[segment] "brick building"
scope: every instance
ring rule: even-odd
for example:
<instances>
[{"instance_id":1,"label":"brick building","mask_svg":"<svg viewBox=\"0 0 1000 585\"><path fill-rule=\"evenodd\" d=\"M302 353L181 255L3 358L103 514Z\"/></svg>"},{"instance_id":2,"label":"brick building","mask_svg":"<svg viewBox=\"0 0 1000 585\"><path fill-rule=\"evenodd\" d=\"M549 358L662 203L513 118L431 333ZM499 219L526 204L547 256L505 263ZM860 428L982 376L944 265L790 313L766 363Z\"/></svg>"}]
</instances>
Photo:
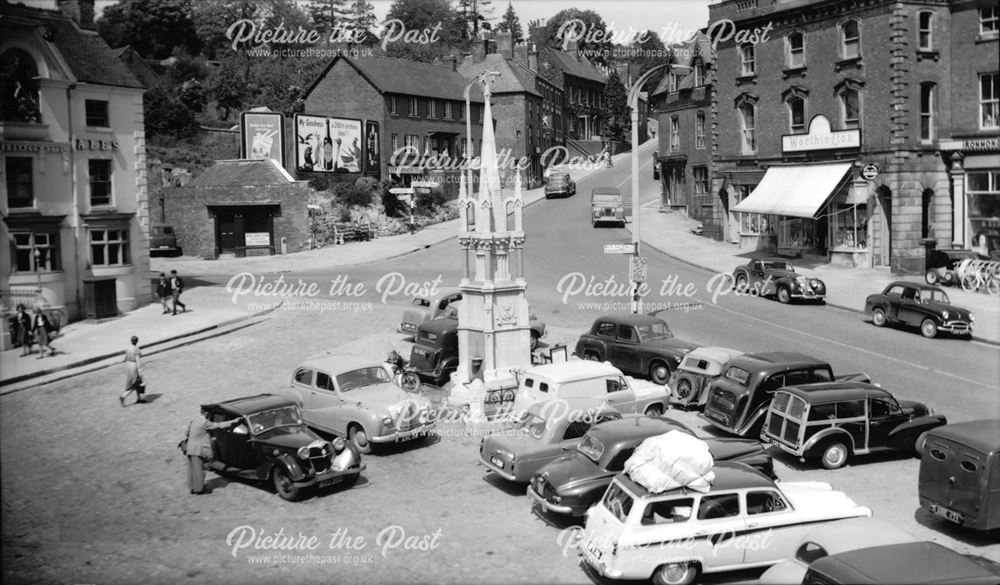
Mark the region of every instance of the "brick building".
<instances>
[{"instance_id":1,"label":"brick building","mask_svg":"<svg viewBox=\"0 0 1000 585\"><path fill-rule=\"evenodd\" d=\"M174 227L178 238L178 245L188 254L212 259L228 253L239 257L291 252L309 249L308 181L297 181L274 160L219 160L183 187L169 187L164 190L165 213Z\"/></svg>"},{"instance_id":2,"label":"brick building","mask_svg":"<svg viewBox=\"0 0 1000 585\"><path fill-rule=\"evenodd\" d=\"M997 123L997 24L995 4L968 1L932 2L891 2L887 0L849 0L784 3L777 0L729 0L709 6L711 22L728 18L758 42L738 44L732 38L717 44L716 166L710 190L720 198L722 237L748 248L826 255L833 262L861 266L890 266L897 271L923 271L924 243L971 245L972 220L989 230L996 215ZM971 156L974 173L965 163Z\"/></svg>"},{"instance_id":3,"label":"brick building","mask_svg":"<svg viewBox=\"0 0 1000 585\"><path fill-rule=\"evenodd\" d=\"M538 73L563 92L564 100L563 108L566 138L579 141L601 140L603 109L603 97L606 75L585 56L581 53L575 41L571 41L565 52L545 46L538 51Z\"/></svg>"},{"instance_id":4,"label":"brick building","mask_svg":"<svg viewBox=\"0 0 1000 585\"><path fill-rule=\"evenodd\" d=\"M706 36L700 32L697 37L688 43L674 47L674 54L668 61L677 66L668 71L650 96L650 106L657 120L658 142L656 162L659 166L663 206L683 210L692 218L702 220L705 236L721 238L719 226L713 222L713 207L718 199L710 193L710 178L713 172L712 155L713 86L715 77L711 45Z\"/></svg>"},{"instance_id":5,"label":"brick building","mask_svg":"<svg viewBox=\"0 0 1000 585\"><path fill-rule=\"evenodd\" d=\"M395 177L408 186L412 180L434 180L450 195L457 197L459 170L437 168L450 165L455 169L464 161L467 131L466 108L464 92L468 82L458 70L458 59L452 59L444 64L430 64L393 58L369 58L353 59L338 55L308 89L305 98L305 114L365 120L378 122L380 130L380 151L391 155L380 157L379 178ZM483 104L481 91L478 85L472 88L470 99L472 112L471 127L473 157L479 154L482 142ZM403 156L406 148L411 154Z\"/></svg>"},{"instance_id":6,"label":"brick building","mask_svg":"<svg viewBox=\"0 0 1000 585\"><path fill-rule=\"evenodd\" d=\"M0 241L0 271L5 299L30 301L37 288L52 305L65 307L70 319L105 316L133 309L149 301L148 214L142 85L93 29L94 1L53 1L59 10L34 9L0 2L0 172L4 175L0 185Z\"/></svg>"}]
</instances>

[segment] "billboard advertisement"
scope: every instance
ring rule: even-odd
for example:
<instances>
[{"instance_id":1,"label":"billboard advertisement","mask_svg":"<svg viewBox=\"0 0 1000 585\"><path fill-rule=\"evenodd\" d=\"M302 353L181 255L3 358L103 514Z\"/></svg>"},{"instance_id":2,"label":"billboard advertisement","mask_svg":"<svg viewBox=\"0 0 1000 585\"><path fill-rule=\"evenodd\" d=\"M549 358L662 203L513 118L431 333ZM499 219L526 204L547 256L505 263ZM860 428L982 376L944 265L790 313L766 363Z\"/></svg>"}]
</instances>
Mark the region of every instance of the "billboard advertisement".
<instances>
[{"instance_id":1,"label":"billboard advertisement","mask_svg":"<svg viewBox=\"0 0 1000 585\"><path fill-rule=\"evenodd\" d=\"M241 158L259 160L273 159L280 165L284 167L285 162L284 133L284 115L276 112L242 112L241 117Z\"/></svg>"},{"instance_id":2,"label":"billboard advertisement","mask_svg":"<svg viewBox=\"0 0 1000 585\"><path fill-rule=\"evenodd\" d=\"M380 174L380 138L378 121L366 121L365 132L365 174L377 176Z\"/></svg>"},{"instance_id":3,"label":"billboard advertisement","mask_svg":"<svg viewBox=\"0 0 1000 585\"><path fill-rule=\"evenodd\" d=\"M302 172L361 173L363 161L362 150L362 122L359 120L306 115L296 115L294 119L296 147L296 171Z\"/></svg>"}]
</instances>

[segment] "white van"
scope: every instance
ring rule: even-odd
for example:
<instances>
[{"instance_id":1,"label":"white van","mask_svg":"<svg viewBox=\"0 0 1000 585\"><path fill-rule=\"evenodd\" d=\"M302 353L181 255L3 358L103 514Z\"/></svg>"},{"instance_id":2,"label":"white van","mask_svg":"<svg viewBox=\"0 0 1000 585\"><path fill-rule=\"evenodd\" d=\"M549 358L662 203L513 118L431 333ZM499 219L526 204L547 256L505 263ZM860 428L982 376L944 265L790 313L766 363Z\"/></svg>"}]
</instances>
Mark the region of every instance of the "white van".
<instances>
[{"instance_id":1,"label":"white van","mask_svg":"<svg viewBox=\"0 0 1000 585\"><path fill-rule=\"evenodd\" d=\"M515 413L525 411L535 403L547 400L573 398L592 398L604 400L622 414L639 413L655 416L665 413L668 394L666 387L626 376L616 367L610 363L585 360L571 360L565 362L536 366L526 370L521 377L513 409Z\"/></svg>"}]
</instances>

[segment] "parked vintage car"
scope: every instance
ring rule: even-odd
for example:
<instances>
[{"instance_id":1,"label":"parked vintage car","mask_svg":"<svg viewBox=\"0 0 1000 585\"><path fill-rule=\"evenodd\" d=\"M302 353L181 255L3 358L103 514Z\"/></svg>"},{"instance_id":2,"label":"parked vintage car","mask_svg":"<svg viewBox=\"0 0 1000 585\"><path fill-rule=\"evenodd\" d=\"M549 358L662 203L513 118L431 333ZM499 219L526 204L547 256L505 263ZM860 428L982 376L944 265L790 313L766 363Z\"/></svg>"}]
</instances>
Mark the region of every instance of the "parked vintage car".
<instances>
[{"instance_id":1,"label":"parked vintage car","mask_svg":"<svg viewBox=\"0 0 1000 585\"><path fill-rule=\"evenodd\" d=\"M709 385L707 402L703 413L698 415L718 428L740 436L759 437L762 429L768 406L774 393L780 388L785 386L834 381L852 381L871 382L864 373L834 376L829 364L815 358L801 354L785 352L751 354L735 357L727 365L724 374Z\"/></svg>"},{"instance_id":2,"label":"parked vintage car","mask_svg":"<svg viewBox=\"0 0 1000 585\"><path fill-rule=\"evenodd\" d=\"M773 444L804 461L807 458L817 458L826 469L836 469L845 465L849 457L877 452L894 451L913 452L921 433L946 424L946 418L921 403L913 401L898 401L892 394L878 386L861 382L828 382L785 387L777 391L771 401L761 436L764 442Z\"/></svg>"},{"instance_id":3,"label":"parked vintage car","mask_svg":"<svg viewBox=\"0 0 1000 585\"><path fill-rule=\"evenodd\" d=\"M417 374L422 381L441 386L449 380L450 376L457 368L459 359L458 348L458 331L457 320L449 319L436 319L420 324L415 335L409 362L409 368Z\"/></svg>"},{"instance_id":4,"label":"parked vintage car","mask_svg":"<svg viewBox=\"0 0 1000 585\"><path fill-rule=\"evenodd\" d=\"M584 359L610 362L624 372L648 378L657 384L667 384L671 374L677 367L683 356L695 348L695 344L676 338L665 321L658 317L639 314L624 313L599 316L588 332L580 336L573 354Z\"/></svg>"},{"instance_id":5,"label":"parked vintage car","mask_svg":"<svg viewBox=\"0 0 1000 585\"><path fill-rule=\"evenodd\" d=\"M989 257L969 249L935 249L929 252L926 262L925 282L930 285L960 285L960 278L958 274L959 265L965 260L989 260Z\"/></svg>"},{"instance_id":6,"label":"parked vintage car","mask_svg":"<svg viewBox=\"0 0 1000 585\"><path fill-rule=\"evenodd\" d=\"M820 279L797 274L792 264L782 259L754 259L744 265L737 267L733 273L734 282L737 290L764 297L775 297L779 302L786 304L793 300L804 300L823 301L827 293L825 283Z\"/></svg>"},{"instance_id":7,"label":"parked vintage car","mask_svg":"<svg viewBox=\"0 0 1000 585\"><path fill-rule=\"evenodd\" d=\"M592 214L592 227L597 227L598 224L605 224L609 223L624 227L626 222L625 215L625 204L624 199L621 193L618 189L611 187L599 187L592 190L591 202Z\"/></svg>"},{"instance_id":8,"label":"parked vintage car","mask_svg":"<svg viewBox=\"0 0 1000 585\"><path fill-rule=\"evenodd\" d=\"M826 556L863 548L903 543L917 542L917 539L891 523L867 517L860 517L821 524L807 532L796 548L794 555L768 568L758 579L758 585L800 585L810 563Z\"/></svg>"},{"instance_id":9,"label":"parked vintage car","mask_svg":"<svg viewBox=\"0 0 1000 585\"><path fill-rule=\"evenodd\" d=\"M742 463L720 462L713 467L715 478L707 494L680 487L654 495L622 473L616 477L599 503L588 511L583 535L579 545L584 561L600 575L614 579L652 579L654 584L687 585L695 582L699 575L769 566L794 555L795 547L816 523L848 518L871 516L871 510L857 504L845 494L822 482L776 482Z\"/></svg>"},{"instance_id":10,"label":"parked vintage car","mask_svg":"<svg viewBox=\"0 0 1000 585\"><path fill-rule=\"evenodd\" d=\"M576 194L576 184L573 180L568 172L555 172L550 175L544 189L546 199L557 196L562 197L568 197Z\"/></svg>"},{"instance_id":11,"label":"parked vintage car","mask_svg":"<svg viewBox=\"0 0 1000 585\"><path fill-rule=\"evenodd\" d=\"M530 348L533 350L537 348L540 340L546 334L546 324L538 318L536 314L529 312ZM450 303L447 308L440 313L435 319L454 319L457 323L460 308L462 301L458 300Z\"/></svg>"},{"instance_id":12,"label":"parked vintage car","mask_svg":"<svg viewBox=\"0 0 1000 585\"><path fill-rule=\"evenodd\" d=\"M573 451L589 429L597 424L621 418L621 414L605 401L599 399L581 398L568 398L540 402L531 406L518 421L512 430L492 434L482 438L480 445L480 462L491 471L510 482L528 482L542 466Z\"/></svg>"},{"instance_id":13,"label":"parked vintage car","mask_svg":"<svg viewBox=\"0 0 1000 585\"><path fill-rule=\"evenodd\" d=\"M307 488L321 488L336 484L349 486L355 483L365 468L358 450L352 445L339 438L331 442L325 441L306 426L297 403L287 397L271 394L261 394L202 406L202 412L211 423L240 419L239 423L227 428L209 430L215 455L208 466L216 472L251 480L270 481L281 498L291 501L299 500Z\"/></svg>"},{"instance_id":14,"label":"parked vintage car","mask_svg":"<svg viewBox=\"0 0 1000 585\"><path fill-rule=\"evenodd\" d=\"M921 457L918 488L920 505L929 511L959 525L982 531L1000 529L1000 419L985 419L941 426L926 433L918 440Z\"/></svg>"},{"instance_id":15,"label":"parked vintage car","mask_svg":"<svg viewBox=\"0 0 1000 585\"><path fill-rule=\"evenodd\" d=\"M442 287L435 290L436 294L429 296L418 296L413 298L410 305L404 312L399 332L414 335L420 324L438 317L448 308L451 303L462 299L462 291L456 287Z\"/></svg>"},{"instance_id":16,"label":"parked vintage car","mask_svg":"<svg viewBox=\"0 0 1000 585\"><path fill-rule=\"evenodd\" d=\"M345 437L363 454L371 453L372 444L405 441L428 436L435 428L430 401L423 396L406 392L394 383L388 364L375 364L363 356L325 356L308 360L295 369L290 384L290 391L300 405L306 424L321 431Z\"/></svg>"},{"instance_id":17,"label":"parked vintage car","mask_svg":"<svg viewBox=\"0 0 1000 585\"><path fill-rule=\"evenodd\" d=\"M150 225L149 251L151 255L155 254L172 255L181 255L182 251L178 243L173 226L160 223L154 223Z\"/></svg>"},{"instance_id":18,"label":"parked vintage car","mask_svg":"<svg viewBox=\"0 0 1000 585\"><path fill-rule=\"evenodd\" d=\"M1000 585L1000 565L988 559L969 555L962 555L935 542L913 542L863 548L826 556L811 563L801 583L805 585L908 585L918 583L922 585Z\"/></svg>"},{"instance_id":19,"label":"parked vintage car","mask_svg":"<svg viewBox=\"0 0 1000 585\"><path fill-rule=\"evenodd\" d=\"M671 375L667 385L670 391L670 402L672 406L682 408L703 408L708 396L707 391L709 384L720 376L729 360L733 358L744 354L744 352L722 347L697 347L685 355L675 371Z\"/></svg>"},{"instance_id":20,"label":"parked vintage car","mask_svg":"<svg viewBox=\"0 0 1000 585\"><path fill-rule=\"evenodd\" d=\"M533 404L552 399L585 398L598 398L606 402L623 414L635 413L656 416L663 414L667 408L667 392L663 386L625 376L618 368L607 362L598 362L583 360L571 360L564 362L534 366L524 371L521 376L512 410L517 413L525 411Z\"/></svg>"},{"instance_id":21,"label":"parked vintage car","mask_svg":"<svg viewBox=\"0 0 1000 585\"><path fill-rule=\"evenodd\" d=\"M623 470L625 462L645 439L675 430L694 435L690 428L674 420L666 418L643 417L632 415L617 421L606 422L591 428L577 446L575 451L544 466L534 475L528 489L528 495L543 509L553 513L578 517L584 515L587 509L599 500L616 474ZM705 440L715 461L737 461L748 464L770 477L774 476L772 459L757 440L727 438L723 439L711 438Z\"/></svg>"},{"instance_id":22,"label":"parked vintage car","mask_svg":"<svg viewBox=\"0 0 1000 585\"><path fill-rule=\"evenodd\" d=\"M874 294L867 297L865 305L865 312L871 314L873 326L882 327L888 323L897 323L918 327L922 335L928 338L933 338L941 331L964 336L971 339L974 317L971 311L952 305L947 294L938 287L917 283L897 281L888 285L881 294Z\"/></svg>"}]
</instances>

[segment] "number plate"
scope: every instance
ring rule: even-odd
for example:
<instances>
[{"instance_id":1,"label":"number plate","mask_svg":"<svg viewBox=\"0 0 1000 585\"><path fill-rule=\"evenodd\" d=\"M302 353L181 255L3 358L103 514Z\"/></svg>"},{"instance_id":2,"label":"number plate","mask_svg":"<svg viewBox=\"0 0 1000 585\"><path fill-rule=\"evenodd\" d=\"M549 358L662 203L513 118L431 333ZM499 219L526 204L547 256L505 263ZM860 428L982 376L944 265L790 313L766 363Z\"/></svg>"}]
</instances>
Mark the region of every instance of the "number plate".
<instances>
[{"instance_id":1,"label":"number plate","mask_svg":"<svg viewBox=\"0 0 1000 585\"><path fill-rule=\"evenodd\" d=\"M586 545L586 549L599 560L602 556L602 551L598 547L593 541L588 541Z\"/></svg>"},{"instance_id":2,"label":"number plate","mask_svg":"<svg viewBox=\"0 0 1000 585\"><path fill-rule=\"evenodd\" d=\"M962 514L961 514L933 504L928 507L931 512L957 524L962 524L964 519Z\"/></svg>"},{"instance_id":3,"label":"number plate","mask_svg":"<svg viewBox=\"0 0 1000 585\"><path fill-rule=\"evenodd\" d=\"M496 456L492 456L494 457L491 457L491 463L500 468L504 468L504 461L500 458Z\"/></svg>"}]
</instances>

